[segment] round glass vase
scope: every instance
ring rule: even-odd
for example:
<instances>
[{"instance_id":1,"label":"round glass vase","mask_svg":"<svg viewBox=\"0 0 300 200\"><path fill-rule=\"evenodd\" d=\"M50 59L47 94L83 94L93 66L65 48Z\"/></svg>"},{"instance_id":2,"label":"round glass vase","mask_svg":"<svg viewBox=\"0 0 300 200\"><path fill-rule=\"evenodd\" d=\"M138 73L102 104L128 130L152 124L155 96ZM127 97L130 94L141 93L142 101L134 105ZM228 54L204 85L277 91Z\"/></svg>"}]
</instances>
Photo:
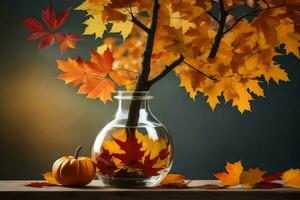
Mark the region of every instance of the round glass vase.
<instances>
[{"instance_id":1,"label":"round glass vase","mask_svg":"<svg viewBox=\"0 0 300 200\"><path fill-rule=\"evenodd\" d=\"M114 118L100 131L94 143L92 150L92 158L98 169L97 176L106 186L123 187L152 187L157 186L170 170L173 158L173 145L165 127L150 111L149 102L152 98L148 92L135 92L119 91L114 97L118 101L118 108Z\"/></svg>"}]
</instances>

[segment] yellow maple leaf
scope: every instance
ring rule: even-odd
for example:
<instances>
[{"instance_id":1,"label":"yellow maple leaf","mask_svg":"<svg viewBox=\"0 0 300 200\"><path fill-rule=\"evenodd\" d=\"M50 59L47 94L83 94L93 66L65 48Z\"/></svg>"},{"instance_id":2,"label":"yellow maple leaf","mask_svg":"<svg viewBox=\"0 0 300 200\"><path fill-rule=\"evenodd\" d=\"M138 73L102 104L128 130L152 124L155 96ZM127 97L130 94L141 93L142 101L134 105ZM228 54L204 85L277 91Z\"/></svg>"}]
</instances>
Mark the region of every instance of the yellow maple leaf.
<instances>
[{"instance_id":1,"label":"yellow maple leaf","mask_svg":"<svg viewBox=\"0 0 300 200\"><path fill-rule=\"evenodd\" d=\"M133 23L130 21L128 20L124 22L121 21L117 22L117 21L112 23L112 27L110 31L110 33L120 33L122 36L123 40L124 40L128 37L131 32L133 27Z\"/></svg>"},{"instance_id":2,"label":"yellow maple leaf","mask_svg":"<svg viewBox=\"0 0 300 200\"><path fill-rule=\"evenodd\" d=\"M106 30L106 26L102 19L102 16L100 15L94 15L92 16L83 23L86 25L87 25L83 34L86 35L91 35L95 34L95 39L100 38L102 37L105 30Z\"/></svg>"},{"instance_id":3,"label":"yellow maple leaf","mask_svg":"<svg viewBox=\"0 0 300 200\"><path fill-rule=\"evenodd\" d=\"M257 168L255 169L250 168L249 170L245 171L243 171L240 177L240 184L242 184L244 188L253 188L255 184L260 182L264 179L262 178L265 172Z\"/></svg>"},{"instance_id":4,"label":"yellow maple leaf","mask_svg":"<svg viewBox=\"0 0 300 200\"><path fill-rule=\"evenodd\" d=\"M291 169L283 173L282 177L281 177L284 182L290 187L295 188L300 188L300 169Z\"/></svg>"},{"instance_id":5,"label":"yellow maple leaf","mask_svg":"<svg viewBox=\"0 0 300 200\"><path fill-rule=\"evenodd\" d=\"M58 185L60 184L58 183L53 175L52 171L49 172L47 172L42 174L44 178L49 184Z\"/></svg>"},{"instance_id":6,"label":"yellow maple leaf","mask_svg":"<svg viewBox=\"0 0 300 200\"><path fill-rule=\"evenodd\" d=\"M185 187L186 185L186 184L184 180L185 180L184 176L180 174L167 174L163 180L161 181L159 185L162 186L168 186Z\"/></svg>"}]
</instances>

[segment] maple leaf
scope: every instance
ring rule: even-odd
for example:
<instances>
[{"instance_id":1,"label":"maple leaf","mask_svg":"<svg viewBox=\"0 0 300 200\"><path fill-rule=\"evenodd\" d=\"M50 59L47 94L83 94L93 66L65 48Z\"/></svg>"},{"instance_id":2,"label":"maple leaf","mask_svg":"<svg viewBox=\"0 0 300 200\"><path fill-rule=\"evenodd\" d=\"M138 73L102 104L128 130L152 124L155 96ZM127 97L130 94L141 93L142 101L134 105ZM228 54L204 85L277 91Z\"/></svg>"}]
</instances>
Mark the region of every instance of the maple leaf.
<instances>
[{"instance_id":1,"label":"maple leaf","mask_svg":"<svg viewBox=\"0 0 300 200\"><path fill-rule=\"evenodd\" d=\"M68 17L70 12L70 8L62 11L57 19L56 13L52 5L50 4L49 4L46 9L42 9L41 12L41 17L43 21L51 31L54 31L61 27L65 22Z\"/></svg>"},{"instance_id":2,"label":"maple leaf","mask_svg":"<svg viewBox=\"0 0 300 200\"><path fill-rule=\"evenodd\" d=\"M61 33L55 33L57 34L52 33L62 26L64 24L70 13L70 9L71 8L63 10L57 18L56 13L54 9L51 4L49 4L46 9L42 9L41 12L41 16L42 20L46 25L51 32L51 33L47 32L44 27L43 27L39 21L33 18L25 18L24 17L23 22L26 27L31 33L27 38L27 40L32 40L41 39L39 44L39 48L42 48L48 45L53 45L55 42L55 37L57 37L61 46L62 53L63 52L65 52L66 48L67 47L71 48L75 48L75 44L78 40L78 38L75 39L75 35L73 34L69 34L65 35Z\"/></svg>"},{"instance_id":3,"label":"maple leaf","mask_svg":"<svg viewBox=\"0 0 300 200\"><path fill-rule=\"evenodd\" d=\"M144 159L143 164L141 168L142 169L142 173L147 177L159 175L159 173L158 172L163 169L165 168L157 168L153 166L158 162L158 158L160 157L156 157L152 159L150 159L150 154L148 154Z\"/></svg>"},{"instance_id":4,"label":"maple leaf","mask_svg":"<svg viewBox=\"0 0 300 200\"><path fill-rule=\"evenodd\" d=\"M79 94L87 94L87 98L95 99L98 98L105 103L108 100L112 100L112 94L115 90L115 83L109 76L109 74L115 74L112 68L112 64L114 60L112 53L108 48L102 55L98 54L99 53L92 51L91 61L85 61L79 58L75 60L69 58L67 61L61 60L57 60L58 68L65 73L59 75L58 78L65 81L65 83L70 83L73 87L81 85L78 91Z\"/></svg>"},{"instance_id":5,"label":"maple leaf","mask_svg":"<svg viewBox=\"0 0 300 200\"><path fill-rule=\"evenodd\" d=\"M264 172L257 168L255 169L250 168L249 170L245 171L243 171L243 167L241 161L232 164L227 162L226 168L226 172L218 173L214 175L214 176L220 180L223 185L232 186L234 186L240 184L245 188L251 188L255 187L255 185L263 180L263 176Z\"/></svg>"},{"instance_id":6,"label":"maple leaf","mask_svg":"<svg viewBox=\"0 0 300 200\"><path fill-rule=\"evenodd\" d=\"M277 172L273 174L268 176L263 177L263 181L262 182L270 183L271 182L276 180L280 180L282 175L283 175L283 172Z\"/></svg>"},{"instance_id":7,"label":"maple leaf","mask_svg":"<svg viewBox=\"0 0 300 200\"><path fill-rule=\"evenodd\" d=\"M136 134L130 134L126 132L126 139L124 142L116 138L113 138L114 142L116 142L119 146L122 151L124 151L124 153L116 153L112 154L114 157L120 159L123 164L127 167L134 168L141 168L142 164L141 162L140 162L144 155L144 152L146 151L141 151L142 145L142 143L138 143L138 141L135 135Z\"/></svg>"},{"instance_id":8,"label":"maple leaf","mask_svg":"<svg viewBox=\"0 0 300 200\"><path fill-rule=\"evenodd\" d=\"M25 186L30 187L40 188L45 187L52 186L56 186L58 185L47 183L49 182L32 182L30 183L25 185Z\"/></svg>"},{"instance_id":9,"label":"maple leaf","mask_svg":"<svg viewBox=\"0 0 300 200\"><path fill-rule=\"evenodd\" d=\"M296 188L300 188L300 169L291 169L286 171L285 171L281 177L285 184L289 186L289 187Z\"/></svg>"},{"instance_id":10,"label":"maple leaf","mask_svg":"<svg viewBox=\"0 0 300 200\"><path fill-rule=\"evenodd\" d=\"M161 181L159 185L162 186L169 186L182 187L186 187L186 184L184 180L185 180L184 176L180 174L167 174L163 180Z\"/></svg>"},{"instance_id":11,"label":"maple leaf","mask_svg":"<svg viewBox=\"0 0 300 200\"><path fill-rule=\"evenodd\" d=\"M221 181L223 185L227 185L232 186L236 185L240 183L240 175L241 175L243 171L243 167L241 163L241 161L240 161L232 164L228 162L227 163L226 168L226 172L225 172L214 174L215 177Z\"/></svg>"},{"instance_id":12,"label":"maple leaf","mask_svg":"<svg viewBox=\"0 0 300 200\"><path fill-rule=\"evenodd\" d=\"M52 185L59 185L59 183L58 183L53 175L52 171L48 172L42 174L44 178L47 182L48 183Z\"/></svg>"},{"instance_id":13,"label":"maple leaf","mask_svg":"<svg viewBox=\"0 0 300 200\"><path fill-rule=\"evenodd\" d=\"M256 189L267 189L282 188L283 186L283 185L279 183L267 182L258 182L260 183L256 183L254 187Z\"/></svg>"},{"instance_id":14,"label":"maple leaf","mask_svg":"<svg viewBox=\"0 0 300 200\"><path fill-rule=\"evenodd\" d=\"M243 172L240 177L240 182L243 186L245 188L253 188L255 185L263 180L263 178L262 178L265 172L257 168L255 169L250 168L249 170Z\"/></svg>"},{"instance_id":15,"label":"maple leaf","mask_svg":"<svg viewBox=\"0 0 300 200\"><path fill-rule=\"evenodd\" d=\"M101 173L105 175L112 176L117 169L118 169L115 164L112 160L112 155L110 155L108 150L104 149L103 149L102 153L98 156L96 158L96 165L100 172Z\"/></svg>"},{"instance_id":16,"label":"maple leaf","mask_svg":"<svg viewBox=\"0 0 300 200\"><path fill-rule=\"evenodd\" d=\"M60 33L59 33L55 34L55 35L58 40L60 47L60 49L62 53L67 51L68 47L69 48L75 49L76 48L76 44L80 39L80 37L76 35L71 33L66 34Z\"/></svg>"},{"instance_id":17,"label":"maple leaf","mask_svg":"<svg viewBox=\"0 0 300 200\"><path fill-rule=\"evenodd\" d=\"M105 23L102 21L102 17L99 15L94 15L85 21L84 24L87 25L83 34L86 35L91 35L95 34L95 38L101 38L103 34L106 29Z\"/></svg>"}]
</instances>

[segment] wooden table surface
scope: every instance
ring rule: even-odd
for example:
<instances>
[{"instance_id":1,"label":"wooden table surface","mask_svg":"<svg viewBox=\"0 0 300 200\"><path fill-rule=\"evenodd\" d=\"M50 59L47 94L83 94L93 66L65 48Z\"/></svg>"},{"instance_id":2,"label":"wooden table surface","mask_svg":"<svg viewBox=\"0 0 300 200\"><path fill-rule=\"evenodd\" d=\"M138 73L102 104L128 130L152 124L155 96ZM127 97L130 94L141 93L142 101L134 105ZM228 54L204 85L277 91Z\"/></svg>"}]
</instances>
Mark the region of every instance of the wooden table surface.
<instances>
[{"instance_id":1,"label":"wooden table surface","mask_svg":"<svg viewBox=\"0 0 300 200\"><path fill-rule=\"evenodd\" d=\"M275 189L216 189L182 188L118 188L104 187L100 181L95 181L83 188L73 188L69 187L55 186L40 188L26 187L25 184L38 181L26 180L28 181L0 181L0 200L6 200L10 199L15 200L39 199L46 200L69 200L67 199L84 200L86 199L93 200L165 200L169 199L176 200L190 200L194 199L201 200L291 200L289 199L300 200L300 189L283 188ZM195 180L188 186L192 186L217 183L216 181L208 180Z\"/></svg>"}]
</instances>

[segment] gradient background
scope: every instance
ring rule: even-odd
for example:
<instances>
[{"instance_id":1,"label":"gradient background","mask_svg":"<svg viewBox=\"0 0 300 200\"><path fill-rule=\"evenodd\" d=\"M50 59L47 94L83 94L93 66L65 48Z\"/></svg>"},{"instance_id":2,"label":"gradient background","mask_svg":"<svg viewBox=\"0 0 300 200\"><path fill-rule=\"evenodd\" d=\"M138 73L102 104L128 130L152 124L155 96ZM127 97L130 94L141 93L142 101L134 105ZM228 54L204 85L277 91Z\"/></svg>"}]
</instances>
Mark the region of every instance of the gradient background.
<instances>
[{"instance_id":1,"label":"gradient background","mask_svg":"<svg viewBox=\"0 0 300 200\"><path fill-rule=\"evenodd\" d=\"M74 148L81 144L85 145L82 154L89 155L91 147L98 130L110 120L116 109L116 102L109 103L104 106L101 102L88 100L55 78L59 72L56 67L55 59L79 55L87 59L89 50L96 47L101 43L90 37L79 43L79 49L75 51L68 51L67 55L60 54L58 46L48 47L41 50L37 49L37 42L28 42L24 40L28 34L20 19L24 17L39 17L40 8L48 5L48 0L1 0L0 15L0 54L1 58L0 73L0 154L1 158L0 173L0 179L41 179L41 173L49 170L56 159L63 155L73 154ZM223 170L226 161L235 161L242 159L246 167L259 167L270 172L300 167L300 127L299 123L300 109L300 62L294 55L277 58L286 69L292 82L283 83L278 86L273 82L264 85L266 98L259 98L252 104L254 112L247 112L242 115L228 104L219 106L212 112L209 106L205 103L206 98L199 95L194 103L183 88L178 88L179 84L178 78L171 74L154 86L151 93L156 97L152 104L152 110L167 127L175 142L175 158L172 171L182 173L189 178L200 179L211 179L213 173ZM66 32L83 33L84 12L73 12L62 29ZM52 2L57 9L65 8L80 2L71 0L53 0Z\"/></svg>"}]
</instances>

